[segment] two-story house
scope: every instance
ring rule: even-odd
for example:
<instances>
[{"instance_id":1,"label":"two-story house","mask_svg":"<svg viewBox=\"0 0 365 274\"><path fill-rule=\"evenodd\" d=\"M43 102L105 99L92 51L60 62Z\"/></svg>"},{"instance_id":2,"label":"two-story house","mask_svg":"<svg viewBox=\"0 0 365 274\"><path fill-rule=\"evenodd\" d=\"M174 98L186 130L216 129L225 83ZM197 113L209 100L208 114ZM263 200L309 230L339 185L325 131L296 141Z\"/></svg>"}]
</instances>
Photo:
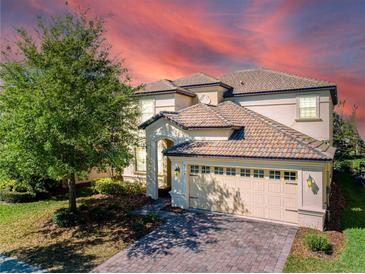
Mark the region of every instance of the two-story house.
<instances>
[{"instance_id":1,"label":"two-story house","mask_svg":"<svg viewBox=\"0 0 365 274\"><path fill-rule=\"evenodd\" d=\"M184 208L194 208L243 215L250 218L256 218L322 229L324 224L328 202L332 172L332 162L335 150L332 146L332 123L333 108L337 101L336 84L265 69L249 69L229 73L217 78L202 73L198 73L175 80L162 80L147 84L144 89L138 92L142 109L142 117L140 146L135 149L135 164L124 170L125 179L146 180L148 196L157 199L159 184L171 186L170 192L173 206Z\"/></svg>"}]
</instances>

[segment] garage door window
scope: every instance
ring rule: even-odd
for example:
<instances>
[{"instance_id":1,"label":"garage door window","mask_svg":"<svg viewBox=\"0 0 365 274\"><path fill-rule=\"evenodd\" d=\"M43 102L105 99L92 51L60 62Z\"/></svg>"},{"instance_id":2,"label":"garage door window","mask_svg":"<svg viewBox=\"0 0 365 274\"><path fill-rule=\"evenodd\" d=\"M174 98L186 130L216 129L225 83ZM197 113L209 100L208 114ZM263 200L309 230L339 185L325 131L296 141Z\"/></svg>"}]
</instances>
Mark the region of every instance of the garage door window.
<instances>
[{"instance_id":1,"label":"garage door window","mask_svg":"<svg viewBox=\"0 0 365 274\"><path fill-rule=\"evenodd\" d=\"M236 169L234 168L226 168L226 175L231 176L235 176L236 174Z\"/></svg>"},{"instance_id":2,"label":"garage door window","mask_svg":"<svg viewBox=\"0 0 365 274\"><path fill-rule=\"evenodd\" d=\"M296 172L284 172L284 180L289 181L296 181Z\"/></svg>"},{"instance_id":3,"label":"garage door window","mask_svg":"<svg viewBox=\"0 0 365 274\"><path fill-rule=\"evenodd\" d=\"M254 170L254 178L264 178L264 170Z\"/></svg>"},{"instance_id":4,"label":"garage door window","mask_svg":"<svg viewBox=\"0 0 365 274\"><path fill-rule=\"evenodd\" d=\"M199 173L199 166L197 165L191 165L190 168L190 172L191 174L195 174Z\"/></svg>"},{"instance_id":5,"label":"garage door window","mask_svg":"<svg viewBox=\"0 0 365 274\"><path fill-rule=\"evenodd\" d=\"M281 176L280 171L276 171L270 170L269 177L270 179L279 180L280 180Z\"/></svg>"},{"instance_id":6,"label":"garage door window","mask_svg":"<svg viewBox=\"0 0 365 274\"><path fill-rule=\"evenodd\" d=\"M243 177L250 177L251 175L251 170L249 169L240 169L240 176Z\"/></svg>"},{"instance_id":7,"label":"garage door window","mask_svg":"<svg viewBox=\"0 0 365 274\"><path fill-rule=\"evenodd\" d=\"M215 167L214 170L214 174L219 175L223 175L224 173L223 167Z\"/></svg>"},{"instance_id":8,"label":"garage door window","mask_svg":"<svg viewBox=\"0 0 365 274\"><path fill-rule=\"evenodd\" d=\"M210 172L210 166L202 166L202 173L207 174L211 173Z\"/></svg>"}]
</instances>

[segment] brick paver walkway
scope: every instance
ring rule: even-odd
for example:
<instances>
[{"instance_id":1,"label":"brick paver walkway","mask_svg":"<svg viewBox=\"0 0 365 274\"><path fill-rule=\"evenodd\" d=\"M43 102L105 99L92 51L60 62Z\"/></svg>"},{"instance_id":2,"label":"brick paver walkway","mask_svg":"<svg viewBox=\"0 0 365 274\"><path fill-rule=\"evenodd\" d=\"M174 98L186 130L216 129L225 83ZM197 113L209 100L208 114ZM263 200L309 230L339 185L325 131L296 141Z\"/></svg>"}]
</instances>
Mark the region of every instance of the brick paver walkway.
<instances>
[{"instance_id":1,"label":"brick paver walkway","mask_svg":"<svg viewBox=\"0 0 365 274\"><path fill-rule=\"evenodd\" d=\"M297 230L295 227L265 222L253 221L228 215L209 213L197 213L189 212L173 216L167 217L165 223L149 234L96 268L92 272L281 272L283 268Z\"/></svg>"}]
</instances>

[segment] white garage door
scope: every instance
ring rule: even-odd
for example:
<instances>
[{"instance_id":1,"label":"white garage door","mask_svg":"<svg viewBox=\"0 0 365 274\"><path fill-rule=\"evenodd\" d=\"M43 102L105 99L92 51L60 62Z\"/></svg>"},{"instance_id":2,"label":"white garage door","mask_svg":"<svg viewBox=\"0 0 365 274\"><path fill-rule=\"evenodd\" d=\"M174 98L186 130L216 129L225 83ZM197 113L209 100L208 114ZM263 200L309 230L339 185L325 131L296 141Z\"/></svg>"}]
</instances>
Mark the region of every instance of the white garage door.
<instances>
[{"instance_id":1,"label":"white garage door","mask_svg":"<svg viewBox=\"0 0 365 274\"><path fill-rule=\"evenodd\" d=\"M296 172L280 170L270 170L208 167L196 166L189 166L189 199L190 207L226 213L231 213L248 216L292 223L298 223L297 208L297 176Z\"/></svg>"}]
</instances>

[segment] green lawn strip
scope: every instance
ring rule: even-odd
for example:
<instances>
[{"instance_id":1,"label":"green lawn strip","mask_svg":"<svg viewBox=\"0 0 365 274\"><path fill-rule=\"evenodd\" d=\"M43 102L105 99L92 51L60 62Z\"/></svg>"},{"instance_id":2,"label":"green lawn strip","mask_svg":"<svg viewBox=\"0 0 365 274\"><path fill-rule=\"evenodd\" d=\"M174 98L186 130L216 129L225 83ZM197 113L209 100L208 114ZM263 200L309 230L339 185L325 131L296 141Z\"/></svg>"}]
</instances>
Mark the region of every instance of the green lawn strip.
<instances>
[{"instance_id":1,"label":"green lawn strip","mask_svg":"<svg viewBox=\"0 0 365 274\"><path fill-rule=\"evenodd\" d=\"M346 200L346 207L342 214L341 223L346 240L345 247L339 258L333 261L327 261L323 259L302 257L291 255L288 258L283 272L365 272L365 189L356 184L350 175L346 173L338 174L337 181Z\"/></svg>"}]
</instances>

